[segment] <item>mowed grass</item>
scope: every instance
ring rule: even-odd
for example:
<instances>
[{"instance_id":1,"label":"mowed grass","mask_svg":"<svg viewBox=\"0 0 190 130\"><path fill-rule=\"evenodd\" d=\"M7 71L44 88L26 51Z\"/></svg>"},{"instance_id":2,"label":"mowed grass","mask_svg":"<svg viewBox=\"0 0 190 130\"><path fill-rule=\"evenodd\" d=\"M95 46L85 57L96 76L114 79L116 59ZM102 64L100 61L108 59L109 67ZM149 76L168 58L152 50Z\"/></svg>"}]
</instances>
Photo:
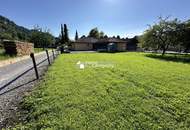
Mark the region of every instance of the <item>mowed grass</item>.
<instances>
[{"instance_id":1,"label":"mowed grass","mask_svg":"<svg viewBox=\"0 0 190 130\"><path fill-rule=\"evenodd\" d=\"M72 129L88 129L92 130L101 129L125 129L123 130L132 129L148 130L157 129L190 129L190 64L186 63L174 62L165 61L148 57L142 53L122 53L110 54L98 53L84 54L66 54L60 55L53 65L49 69L44 80L36 90L28 97L26 97L22 104L22 108L27 116L25 122L18 125L18 129L45 129L49 130ZM112 64L115 67L104 67L100 65L94 66L89 64L95 62ZM79 61L84 62L88 62L88 65L82 70L75 64Z\"/></svg>"}]
</instances>

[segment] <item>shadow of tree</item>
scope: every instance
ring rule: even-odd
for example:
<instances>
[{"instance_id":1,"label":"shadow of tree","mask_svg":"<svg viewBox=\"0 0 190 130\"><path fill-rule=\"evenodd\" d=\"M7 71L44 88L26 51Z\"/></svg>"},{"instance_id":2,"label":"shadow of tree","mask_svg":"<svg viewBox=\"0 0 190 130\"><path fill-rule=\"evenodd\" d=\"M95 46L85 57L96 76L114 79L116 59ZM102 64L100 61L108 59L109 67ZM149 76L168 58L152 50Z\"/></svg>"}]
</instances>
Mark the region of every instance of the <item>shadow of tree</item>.
<instances>
[{"instance_id":1,"label":"shadow of tree","mask_svg":"<svg viewBox=\"0 0 190 130\"><path fill-rule=\"evenodd\" d=\"M163 56L160 54L147 54L144 56L151 58L162 60L167 61L177 62L186 63L190 64L190 55L188 54L167 54Z\"/></svg>"}]
</instances>

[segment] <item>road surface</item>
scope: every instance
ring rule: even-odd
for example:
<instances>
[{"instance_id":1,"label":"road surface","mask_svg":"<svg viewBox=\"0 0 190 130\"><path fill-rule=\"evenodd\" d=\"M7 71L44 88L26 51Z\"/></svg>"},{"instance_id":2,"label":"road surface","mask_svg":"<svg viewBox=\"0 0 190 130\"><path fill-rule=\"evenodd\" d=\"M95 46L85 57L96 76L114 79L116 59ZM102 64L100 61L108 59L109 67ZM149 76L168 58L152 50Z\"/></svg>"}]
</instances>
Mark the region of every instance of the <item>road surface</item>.
<instances>
[{"instance_id":1,"label":"road surface","mask_svg":"<svg viewBox=\"0 0 190 130\"><path fill-rule=\"evenodd\" d=\"M32 67L33 67L33 63L31 59L32 58L28 58L26 59L12 64L2 67L0 67L0 93L1 91L2 86L3 86L14 79L19 75L21 74ZM42 53L42 54L36 56L35 59L36 59L36 63L40 63L38 62L45 60L43 59L47 59L47 57L46 53ZM50 55L52 55L51 51L50 53L49 51ZM43 64L47 64L47 61Z\"/></svg>"},{"instance_id":2,"label":"road surface","mask_svg":"<svg viewBox=\"0 0 190 130\"><path fill-rule=\"evenodd\" d=\"M0 129L4 128L13 124L14 121L18 121L18 118L16 113L18 109L18 105L19 103L25 95L33 89L40 80L36 80L34 69L29 70L28 72L23 75L13 82L8 85L6 84L13 80L21 74L34 66L33 65L31 58L27 59L23 60L0 68ZM47 69L49 65L48 61L47 60L38 66L38 70L40 78L42 77L44 73ZM42 53L42 54L35 56L36 62L37 64L45 59L47 59L47 57L46 53ZM50 58L51 63L53 59L52 52L49 52Z\"/></svg>"}]
</instances>

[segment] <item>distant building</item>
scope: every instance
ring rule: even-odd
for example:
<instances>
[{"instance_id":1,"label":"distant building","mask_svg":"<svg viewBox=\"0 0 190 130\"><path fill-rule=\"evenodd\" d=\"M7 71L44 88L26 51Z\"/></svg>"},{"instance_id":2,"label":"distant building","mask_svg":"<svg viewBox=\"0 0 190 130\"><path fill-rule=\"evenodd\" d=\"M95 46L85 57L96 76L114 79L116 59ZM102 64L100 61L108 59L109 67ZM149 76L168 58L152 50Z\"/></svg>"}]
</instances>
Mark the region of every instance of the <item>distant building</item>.
<instances>
[{"instance_id":1,"label":"distant building","mask_svg":"<svg viewBox=\"0 0 190 130\"><path fill-rule=\"evenodd\" d=\"M102 50L106 50L108 49L108 45L111 43L115 43L116 45L116 50L119 51L126 51L127 45L127 41L125 40L123 40L115 38L102 38L98 39L90 37L84 37L82 38L81 38L74 42L72 42L72 50L77 51L90 51L94 50L95 51Z\"/></svg>"}]
</instances>

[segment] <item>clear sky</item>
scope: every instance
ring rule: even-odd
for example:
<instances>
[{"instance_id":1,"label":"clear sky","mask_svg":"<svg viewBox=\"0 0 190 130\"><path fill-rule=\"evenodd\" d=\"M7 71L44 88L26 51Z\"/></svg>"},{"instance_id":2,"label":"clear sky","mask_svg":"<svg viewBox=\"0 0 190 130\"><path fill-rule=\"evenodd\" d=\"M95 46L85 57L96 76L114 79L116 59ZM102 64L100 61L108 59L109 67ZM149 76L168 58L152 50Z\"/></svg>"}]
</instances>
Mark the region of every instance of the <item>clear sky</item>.
<instances>
[{"instance_id":1,"label":"clear sky","mask_svg":"<svg viewBox=\"0 0 190 130\"><path fill-rule=\"evenodd\" d=\"M142 33L146 29L148 24L152 24L157 21L158 16L166 16L171 15L172 17L176 17L181 20L185 20L190 19L190 0L0 0L0 14L7 17L12 20L17 24L29 28L33 28L35 24L44 28L46 27L50 29L52 33L56 36L60 33L60 24L65 23L68 25L70 37L74 37L76 29L78 30L79 36L83 35L87 35L90 29L97 27L104 32L110 36L115 35L119 35L123 37L131 37Z\"/></svg>"}]
</instances>

